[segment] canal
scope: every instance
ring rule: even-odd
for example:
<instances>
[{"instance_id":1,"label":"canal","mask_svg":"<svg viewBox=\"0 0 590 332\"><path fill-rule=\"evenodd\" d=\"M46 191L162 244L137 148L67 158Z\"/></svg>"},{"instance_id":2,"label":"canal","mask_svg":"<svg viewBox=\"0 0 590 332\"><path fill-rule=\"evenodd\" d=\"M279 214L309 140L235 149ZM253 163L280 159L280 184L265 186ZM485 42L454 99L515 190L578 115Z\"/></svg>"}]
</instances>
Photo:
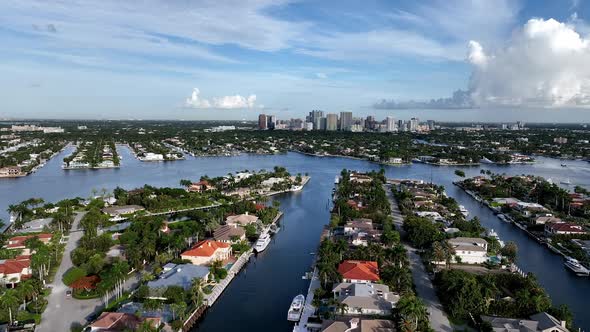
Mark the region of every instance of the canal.
<instances>
[{"instance_id":1,"label":"canal","mask_svg":"<svg viewBox=\"0 0 590 332\"><path fill-rule=\"evenodd\" d=\"M344 158L312 157L294 153L284 155L188 158L182 161L163 163L146 163L136 160L126 147L118 147L119 153L123 157L121 169L63 171L60 167L62 160L72 149L64 151L31 176L17 179L1 179L0 184L0 218L7 220L6 207L34 196L54 201L69 197L89 197L94 189L112 189L118 186L129 189L148 184L156 186L179 186L179 179L197 179L202 175L218 176L244 169L257 170L282 165L292 173L309 173L311 180L302 192L277 196L285 213L281 221L281 229L267 249L251 261L230 285L195 329L197 331L250 331L254 330L289 331L293 329L286 319L286 312L293 296L305 292L307 284L301 277L310 268L323 226L328 222L329 214L326 207L333 187L334 178L343 168L363 170L379 169L379 165L365 161ZM562 258L542 247L519 229L498 219L489 211L451 183L458 179L454 174L455 167L440 167L421 164L385 168L388 178L418 178L444 185L449 195L455 198L471 212L471 216L478 216L485 227L494 229L504 241L514 241L519 247L518 264L525 272L533 272L551 296L554 304L567 303L576 316L575 324L590 331L590 316L585 302L590 296L590 279L576 277L563 268ZM568 167L560 167L562 161L539 157L539 162L532 165L461 167L468 176L476 176L482 167L497 173L518 174L534 174L549 178L556 183L569 179L572 183L590 188L590 164L579 161L567 161Z\"/></svg>"}]
</instances>

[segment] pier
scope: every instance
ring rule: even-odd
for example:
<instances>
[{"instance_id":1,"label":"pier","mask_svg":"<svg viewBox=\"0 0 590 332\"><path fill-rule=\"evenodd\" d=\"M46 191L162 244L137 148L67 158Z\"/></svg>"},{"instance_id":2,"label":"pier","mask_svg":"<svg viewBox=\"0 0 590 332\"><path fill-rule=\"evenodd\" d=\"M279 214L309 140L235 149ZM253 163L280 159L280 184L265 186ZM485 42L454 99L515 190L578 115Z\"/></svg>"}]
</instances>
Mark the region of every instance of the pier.
<instances>
[{"instance_id":1,"label":"pier","mask_svg":"<svg viewBox=\"0 0 590 332\"><path fill-rule=\"evenodd\" d=\"M319 280L317 268L314 268L314 272L310 281L310 285L308 291L305 302L304 310L303 310L301 318L299 322L295 324L293 332L305 332L309 331L307 327L308 320L314 313L316 309L312 304L315 292L320 286L320 280Z\"/></svg>"}]
</instances>

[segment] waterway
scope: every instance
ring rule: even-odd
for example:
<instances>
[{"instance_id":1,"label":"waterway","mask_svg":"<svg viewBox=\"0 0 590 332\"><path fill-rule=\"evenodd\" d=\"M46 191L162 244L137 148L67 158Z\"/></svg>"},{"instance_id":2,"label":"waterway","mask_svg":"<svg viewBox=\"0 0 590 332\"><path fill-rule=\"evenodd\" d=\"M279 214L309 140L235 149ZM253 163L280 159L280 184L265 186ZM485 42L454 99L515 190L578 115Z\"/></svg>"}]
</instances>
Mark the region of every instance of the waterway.
<instances>
[{"instance_id":1,"label":"waterway","mask_svg":"<svg viewBox=\"0 0 590 332\"><path fill-rule=\"evenodd\" d=\"M328 222L329 214L326 207L333 187L334 178L342 169L377 170L381 166L366 161L333 157L314 157L293 153L270 156L203 157L163 163L149 163L137 161L126 147L118 147L122 159L122 167L117 169L63 171L60 162L72 149L67 149L34 174L19 179L0 179L0 218L7 220L6 207L32 197L41 197L51 202L70 197L89 197L94 189L112 189L118 186L129 189L148 184L156 186L178 186L180 179L197 179L202 175L218 176L244 169L256 170L269 169L277 165L285 166L291 173L309 173L311 180L301 192L276 196L285 214L281 221L282 228L265 251L249 263L230 285L194 331L291 331L293 326L286 321L286 313L293 296L306 291L307 282L300 277L310 268L323 226ZM472 216L478 216L485 227L494 229L504 241L513 241L519 246L518 265L526 272L533 272L549 293L555 304L567 303L576 316L575 324L590 332L590 317L586 302L590 295L590 279L576 277L563 268L562 258L541 246L516 227L503 222L452 183L457 177L454 173L455 167L441 167L422 164L404 166L385 166L387 176L393 178L419 178L444 185L448 194L467 207ZM534 174L550 178L556 183L569 179L571 183L590 188L590 164L579 161L566 161L567 167L559 166L563 161L539 157L538 163L528 165L461 167L469 177L477 175L482 167L497 173L518 174Z\"/></svg>"}]
</instances>

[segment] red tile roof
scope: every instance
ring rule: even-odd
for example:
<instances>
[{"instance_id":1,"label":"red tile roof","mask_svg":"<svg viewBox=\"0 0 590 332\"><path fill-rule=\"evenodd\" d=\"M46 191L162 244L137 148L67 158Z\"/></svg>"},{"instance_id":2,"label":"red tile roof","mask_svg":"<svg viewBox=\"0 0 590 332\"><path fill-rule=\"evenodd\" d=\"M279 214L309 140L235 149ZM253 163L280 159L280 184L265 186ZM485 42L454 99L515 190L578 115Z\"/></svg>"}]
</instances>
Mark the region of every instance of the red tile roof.
<instances>
[{"instance_id":1,"label":"red tile roof","mask_svg":"<svg viewBox=\"0 0 590 332\"><path fill-rule=\"evenodd\" d=\"M213 256L218 249L222 249L229 248L230 244L222 242L211 240L204 240L199 242L194 246L190 249L182 253L181 256L205 257L209 257Z\"/></svg>"},{"instance_id":2,"label":"red tile roof","mask_svg":"<svg viewBox=\"0 0 590 332\"><path fill-rule=\"evenodd\" d=\"M6 247L10 249L14 248L25 247L25 241L29 239L30 238L37 237L41 242L46 243L50 241L53 235L49 233L41 233L39 234L35 234L23 236L16 236L9 239L7 244Z\"/></svg>"},{"instance_id":3,"label":"red tile roof","mask_svg":"<svg viewBox=\"0 0 590 332\"><path fill-rule=\"evenodd\" d=\"M338 272L342 275L344 279L362 280L371 281L376 281L380 280L378 269L378 264L374 261L366 261L348 260L341 263L338 268Z\"/></svg>"},{"instance_id":4,"label":"red tile roof","mask_svg":"<svg viewBox=\"0 0 590 332\"><path fill-rule=\"evenodd\" d=\"M13 259L7 259L0 263L0 274L6 274L22 273L23 270L30 267L30 256L24 255L23 256L19 256Z\"/></svg>"},{"instance_id":5,"label":"red tile roof","mask_svg":"<svg viewBox=\"0 0 590 332\"><path fill-rule=\"evenodd\" d=\"M581 234L586 233L586 232L582 226L576 224L563 222L561 223L551 223L546 225L546 228L550 230L555 233L577 233Z\"/></svg>"}]
</instances>

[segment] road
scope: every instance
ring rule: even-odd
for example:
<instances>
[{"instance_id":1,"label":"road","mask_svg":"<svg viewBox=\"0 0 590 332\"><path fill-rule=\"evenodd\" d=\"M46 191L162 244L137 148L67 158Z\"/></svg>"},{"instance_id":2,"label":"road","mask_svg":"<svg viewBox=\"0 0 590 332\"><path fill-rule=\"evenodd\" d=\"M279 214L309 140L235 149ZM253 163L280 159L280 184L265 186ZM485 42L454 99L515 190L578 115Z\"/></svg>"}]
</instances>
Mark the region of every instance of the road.
<instances>
[{"instance_id":1,"label":"road","mask_svg":"<svg viewBox=\"0 0 590 332\"><path fill-rule=\"evenodd\" d=\"M37 326L36 331L45 331L49 332L62 331L70 331L71 327L76 324L85 325L87 316L101 309L103 306L101 299L78 300L70 297L66 297L66 292L69 288L62 282L62 276L67 270L73 266L71 259L70 254L77 246L78 242L83 235L83 232L80 226L80 222L85 213L77 213L72 224L68 241L66 244L61 263L55 275L53 283L47 285L53 288L48 298L48 304L46 309L42 315L41 323ZM126 289L133 288L137 283L140 277L136 274L125 281L124 288Z\"/></svg>"},{"instance_id":2,"label":"road","mask_svg":"<svg viewBox=\"0 0 590 332\"><path fill-rule=\"evenodd\" d=\"M430 325L433 330L438 331L446 331L450 332L454 330L448 318L444 312L443 307L438 298L431 280L416 249L407 244L403 244L407 251L414 284L416 289L417 294L422 300L426 306L429 314ZM393 196L390 185L385 187L391 205L391 209L395 227L403 234L403 217L399 209L397 202Z\"/></svg>"}]
</instances>

